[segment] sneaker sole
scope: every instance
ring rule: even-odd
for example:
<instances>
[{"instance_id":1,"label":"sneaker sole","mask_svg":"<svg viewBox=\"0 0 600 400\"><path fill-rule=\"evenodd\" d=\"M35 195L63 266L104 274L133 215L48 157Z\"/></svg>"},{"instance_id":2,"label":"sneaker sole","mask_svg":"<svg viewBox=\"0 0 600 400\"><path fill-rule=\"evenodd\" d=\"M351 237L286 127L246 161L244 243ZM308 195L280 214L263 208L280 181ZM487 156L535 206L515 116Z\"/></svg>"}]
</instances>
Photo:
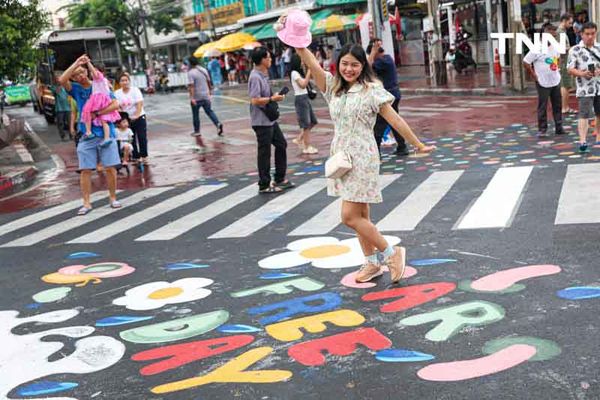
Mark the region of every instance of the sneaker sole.
<instances>
[{"instance_id":1,"label":"sneaker sole","mask_svg":"<svg viewBox=\"0 0 600 400\"><path fill-rule=\"evenodd\" d=\"M355 282L358 283L366 283L379 276L383 275L383 272L380 267L380 269L379 272L373 275L369 278L368 279L360 280L355 278Z\"/></svg>"}]
</instances>

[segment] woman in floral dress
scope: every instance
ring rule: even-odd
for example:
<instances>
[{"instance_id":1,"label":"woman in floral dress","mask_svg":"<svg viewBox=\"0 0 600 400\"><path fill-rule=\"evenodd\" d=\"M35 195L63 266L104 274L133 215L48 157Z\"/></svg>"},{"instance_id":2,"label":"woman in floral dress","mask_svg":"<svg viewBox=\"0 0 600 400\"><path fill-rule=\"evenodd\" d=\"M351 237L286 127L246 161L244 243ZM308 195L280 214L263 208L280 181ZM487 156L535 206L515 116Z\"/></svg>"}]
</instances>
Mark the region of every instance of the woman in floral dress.
<instances>
[{"instance_id":1,"label":"woman in floral dress","mask_svg":"<svg viewBox=\"0 0 600 400\"><path fill-rule=\"evenodd\" d=\"M403 277L405 267L406 251L403 247L388 245L387 241L370 220L369 204L382 202L379 180L380 159L373 131L377 115L381 114L389 124L420 152L432 152L436 147L424 145L415 135L407 124L391 106L394 98L376 78L368 62L366 54L361 45L349 44L342 48L337 63L335 76L323 69L313 54L308 49L297 49L297 53L310 70L317 86L324 94L335 128L330 154L333 155L340 151L346 151L352 159L352 169L339 179L328 179L328 194L332 196L341 196L343 200L341 214L342 222L356 232L366 260L356 275L356 282L366 282L383 273L382 266L387 266L390 272L392 282L396 283Z\"/></svg>"}]
</instances>

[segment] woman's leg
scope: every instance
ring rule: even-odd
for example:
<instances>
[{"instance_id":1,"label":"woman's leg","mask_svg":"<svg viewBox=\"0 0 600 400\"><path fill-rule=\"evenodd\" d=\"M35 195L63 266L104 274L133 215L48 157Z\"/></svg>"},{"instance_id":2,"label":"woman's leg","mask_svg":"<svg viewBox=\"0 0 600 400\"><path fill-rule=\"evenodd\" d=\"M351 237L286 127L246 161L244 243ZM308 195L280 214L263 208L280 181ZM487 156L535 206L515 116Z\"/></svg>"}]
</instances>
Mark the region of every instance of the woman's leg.
<instances>
[{"instance_id":1,"label":"woman's leg","mask_svg":"<svg viewBox=\"0 0 600 400\"><path fill-rule=\"evenodd\" d=\"M367 257L374 255L376 252L376 248L368 240L368 239L358 234L358 239L362 249L364 255ZM364 204L364 206L361 212L361 217L369 221L370 221L370 208L368 204Z\"/></svg>"},{"instance_id":2,"label":"woman's leg","mask_svg":"<svg viewBox=\"0 0 600 400\"><path fill-rule=\"evenodd\" d=\"M381 252L385 251L388 246L387 242L371 221L364 216L369 214L368 208L368 204L351 202L343 200L342 205L342 223L354 230L359 235L359 239L364 240L367 245L374 247Z\"/></svg>"}]
</instances>

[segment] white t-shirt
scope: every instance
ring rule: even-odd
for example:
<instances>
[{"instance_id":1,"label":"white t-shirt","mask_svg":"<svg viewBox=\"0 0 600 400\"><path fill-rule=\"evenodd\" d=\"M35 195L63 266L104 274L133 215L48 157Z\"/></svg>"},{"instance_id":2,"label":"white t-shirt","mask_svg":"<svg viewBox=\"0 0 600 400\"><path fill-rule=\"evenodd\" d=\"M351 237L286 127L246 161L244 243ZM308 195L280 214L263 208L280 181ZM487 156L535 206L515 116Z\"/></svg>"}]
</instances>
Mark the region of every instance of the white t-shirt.
<instances>
[{"instance_id":1,"label":"white t-shirt","mask_svg":"<svg viewBox=\"0 0 600 400\"><path fill-rule=\"evenodd\" d=\"M120 128L116 128L116 140L123 142L130 142L133 137L133 133L131 129L129 128L122 130Z\"/></svg>"},{"instance_id":2,"label":"white t-shirt","mask_svg":"<svg viewBox=\"0 0 600 400\"><path fill-rule=\"evenodd\" d=\"M536 54L531 51L524 57L523 62L533 65L534 70L538 78L538 82L543 88L550 88L559 85L561 80L559 65L560 59L560 53L552 46L548 46L545 52Z\"/></svg>"},{"instance_id":3,"label":"white t-shirt","mask_svg":"<svg viewBox=\"0 0 600 400\"><path fill-rule=\"evenodd\" d=\"M136 115L136 103L142 101L143 103L143 97L141 92L139 88L135 87L131 87L128 93L124 93L122 88L115 92L115 96L117 99L122 110L128 113L129 117L132 118ZM139 117L145 115L145 111L142 105L142 109Z\"/></svg>"},{"instance_id":4,"label":"white t-shirt","mask_svg":"<svg viewBox=\"0 0 600 400\"><path fill-rule=\"evenodd\" d=\"M300 73L296 71L292 71L291 74L291 81L293 88L295 96L304 95L308 94L308 92L307 88L301 88L297 82L297 79L303 79Z\"/></svg>"}]
</instances>

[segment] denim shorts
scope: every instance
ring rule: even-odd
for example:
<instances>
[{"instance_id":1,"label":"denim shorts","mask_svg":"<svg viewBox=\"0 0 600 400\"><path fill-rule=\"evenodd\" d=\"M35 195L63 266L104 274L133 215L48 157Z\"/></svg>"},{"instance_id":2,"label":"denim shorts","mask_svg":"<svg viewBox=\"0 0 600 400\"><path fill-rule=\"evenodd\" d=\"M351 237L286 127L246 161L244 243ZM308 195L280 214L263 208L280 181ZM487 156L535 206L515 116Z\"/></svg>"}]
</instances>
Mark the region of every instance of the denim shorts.
<instances>
[{"instance_id":1,"label":"denim shorts","mask_svg":"<svg viewBox=\"0 0 600 400\"><path fill-rule=\"evenodd\" d=\"M307 94L295 96L295 107L298 123L301 129L309 129L315 126L318 122Z\"/></svg>"},{"instance_id":2,"label":"denim shorts","mask_svg":"<svg viewBox=\"0 0 600 400\"><path fill-rule=\"evenodd\" d=\"M102 137L93 137L89 139L85 138L80 139L77 146L77 153L79 164L79 170L94 170L99 162L105 167L113 167L121 164L116 140L112 140L108 146L104 147L100 147L100 143L102 143L103 139Z\"/></svg>"},{"instance_id":3,"label":"denim shorts","mask_svg":"<svg viewBox=\"0 0 600 400\"><path fill-rule=\"evenodd\" d=\"M600 116L600 96L590 96L586 97L578 97L579 108L579 112L578 119L591 119L596 116Z\"/></svg>"}]
</instances>

